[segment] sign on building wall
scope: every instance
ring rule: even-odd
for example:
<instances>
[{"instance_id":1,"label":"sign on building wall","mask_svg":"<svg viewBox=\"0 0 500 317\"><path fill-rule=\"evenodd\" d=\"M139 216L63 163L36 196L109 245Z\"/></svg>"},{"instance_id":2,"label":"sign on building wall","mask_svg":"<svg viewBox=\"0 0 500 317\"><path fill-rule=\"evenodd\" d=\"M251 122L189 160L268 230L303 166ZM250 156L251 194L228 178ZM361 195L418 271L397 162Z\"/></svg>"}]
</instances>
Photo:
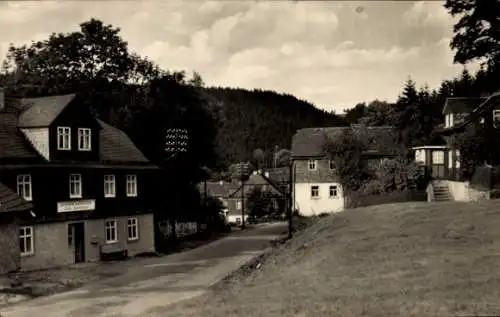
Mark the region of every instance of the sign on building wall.
<instances>
[{"instance_id":1,"label":"sign on building wall","mask_svg":"<svg viewBox=\"0 0 500 317\"><path fill-rule=\"evenodd\" d=\"M59 213L68 212L82 211L91 210L95 210L95 200L91 199L93 200L82 200L70 201L58 202L57 205L57 210Z\"/></svg>"}]
</instances>

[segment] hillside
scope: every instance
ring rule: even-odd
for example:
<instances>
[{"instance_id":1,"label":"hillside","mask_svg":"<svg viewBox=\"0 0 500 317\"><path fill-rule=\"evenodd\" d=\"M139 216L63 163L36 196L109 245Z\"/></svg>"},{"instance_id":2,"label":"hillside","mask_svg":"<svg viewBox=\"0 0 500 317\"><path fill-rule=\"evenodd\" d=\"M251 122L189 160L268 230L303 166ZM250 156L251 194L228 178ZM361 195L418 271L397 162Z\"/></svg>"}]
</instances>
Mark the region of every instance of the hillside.
<instances>
[{"instance_id":1,"label":"hillside","mask_svg":"<svg viewBox=\"0 0 500 317\"><path fill-rule=\"evenodd\" d=\"M280 94L271 91L235 89L231 88L206 88L204 91L219 101L222 106L224 117L216 139L217 152L224 164L250 159L254 149L261 148L268 156L277 144L281 148L290 148L291 139L296 130L304 127L345 125L345 120L338 116L319 109L307 101L300 100L293 96L286 94Z\"/></svg>"},{"instance_id":2,"label":"hillside","mask_svg":"<svg viewBox=\"0 0 500 317\"><path fill-rule=\"evenodd\" d=\"M383 205L354 209L320 219L313 225L277 249L265 259L260 269L245 277L235 278L202 297L176 305L169 310L169 316L175 317L188 316L312 316L459 316L500 315L500 269L500 200L473 203L412 203Z\"/></svg>"}]
</instances>

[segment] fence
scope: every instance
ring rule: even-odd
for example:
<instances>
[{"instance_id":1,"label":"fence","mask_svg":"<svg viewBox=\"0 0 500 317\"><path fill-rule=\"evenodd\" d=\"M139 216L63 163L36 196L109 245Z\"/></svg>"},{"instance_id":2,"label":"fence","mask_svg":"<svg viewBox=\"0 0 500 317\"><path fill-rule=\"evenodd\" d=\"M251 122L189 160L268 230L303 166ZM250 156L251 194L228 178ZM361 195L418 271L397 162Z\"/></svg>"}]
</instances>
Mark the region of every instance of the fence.
<instances>
[{"instance_id":1,"label":"fence","mask_svg":"<svg viewBox=\"0 0 500 317\"><path fill-rule=\"evenodd\" d=\"M358 193L354 193L346 197L345 206L347 208L352 208L384 204L403 202L414 201L427 201L427 197L425 191L398 191L394 192L386 193L378 195L363 195Z\"/></svg>"},{"instance_id":2,"label":"fence","mask_svg":"<svg viewBox=\"0 0 500 317\"><path fill-rule=\"evenodd\" d=\"M195 222L176 222L176 233L177 237L183 237L191 235L197 233L197 223ZM163 235L163 236L167 237L171 236L173 230L171 222L165 221L159 223L159 230ZM206 229L206 224L202 224L200 229L202 230Z\"/></svg>"}]
</instances>

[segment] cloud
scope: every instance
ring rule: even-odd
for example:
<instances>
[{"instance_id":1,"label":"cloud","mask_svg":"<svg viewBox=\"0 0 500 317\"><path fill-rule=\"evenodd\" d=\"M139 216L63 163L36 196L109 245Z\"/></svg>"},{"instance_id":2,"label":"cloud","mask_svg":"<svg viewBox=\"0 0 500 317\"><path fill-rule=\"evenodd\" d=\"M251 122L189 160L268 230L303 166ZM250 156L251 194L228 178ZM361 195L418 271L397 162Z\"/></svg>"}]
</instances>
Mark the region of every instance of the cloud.
<instances>
[{"instance_id":1,"label":"cloud","mask_svg":"<svg viewBox=\"0 0 500 317\"><path fill-rule=\"evenodd\" d=\"M455 75L462 67L452 64L453 53L447 44L452 35L453 20L449 17L440 2L335 2L233 1L192 1L172 0L163 2L151 1L128 2L100 1L26 2L0 3L0 28L10 30L0 34L0 54L4 55L10 42L20 45L33 40L47 38L51 32L67 32L78 29L78 24L93 17L120 28L122 37L129 43L130 49L149 57L165 69L176 70L199 71L208 85L221 85L268 89L289 93L310 101L324 108L341 110L362 101L376 99L395 99L409 74L420 84L427 82L432 86L439 84L441 80Z\"/></svg>"},{"instance_id":2,"label":"cloud","mask_svg":"<svg viewBox=\"0 0 500 317\"><path fill-rule=\"evenodd\" d=\"M414 3L410 9L404 13L403 18L407 24L414 27L425 26L437 26L448 25L450 21L453 21L453 18L449 15L444 7L442 2L430 1L419 1Z\"/></svg>"}]
</instances>

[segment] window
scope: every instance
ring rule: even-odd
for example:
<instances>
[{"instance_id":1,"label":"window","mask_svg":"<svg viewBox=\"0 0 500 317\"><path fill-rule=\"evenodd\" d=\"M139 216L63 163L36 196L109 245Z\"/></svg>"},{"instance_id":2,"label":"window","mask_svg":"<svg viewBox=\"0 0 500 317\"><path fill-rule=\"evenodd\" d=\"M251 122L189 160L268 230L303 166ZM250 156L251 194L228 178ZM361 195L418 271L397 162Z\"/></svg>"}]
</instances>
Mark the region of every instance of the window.
<instances>
[{"instance_id":1,"label":"window","mask_svg":"<svg viewBox=\"0 0 500 317\"><path fill-rule=\"evenodd\" d=\"M104 197L115 197L116 195L116 186L115 175L104 175Z\"/></svg>"},{"instance_id":2,"label":"window","mask_svg":"<svg viewBox=\"0 0 500 317\"><path fill-rule=\"evenodd\" d=\"M31 175L26 174L24 175L18 175L17 178L17 191L18 195L25 199L25 200L30 201L32 200L32 192Z\"/></svg>"},{"instance_id":3,"label":"window","mask_svg":"<svg viewBox=\"0 0 500 317\"><path fill-rule=\"evenodd\" d=\"M311 186L311 198L319 198L319 186Z\"/></svg>"},{"instance_id":4,"label":"window","mask_svg":"<svg viewBox=\"0 0 500 317\"><path fill-rule=\"evenodd\" d=\"M87 128L79 128L78 131L78 149L81 151L90 151L91 149L91 129Z\"/></svg>"},{"instance_id":5,"label":"window","mask_svg":"<svg viewBox=\"0 0 500 317\"><path fill-rule=\"evenodd\" d=\"M132 197L138 196L137 195L137 176L135 175L127 175L126 178L126 192L127 196Z\"/></svg>"},{"instance_id":6,"label":"window","mask_svg":"<svg viewBox=\"0 0 500 317\"><path fill-rule=\"evenodd\" d=\"M493 123L495 127L498 127L500 124L500 110L493 110Z\"/></svg>"},{"instance_id":7,"label":"window","mask_svg":"<svg viewBox=\"0 0 500 317\"><path fill-rule=\"evenodd\" d=\"M133 240L137 240L139 239L138 232L138 219L136 218L129 218L128 221L127 225L128 231L128 239L129 241Z\"/></svg>"},{"instance_id":8,"label":"window","mask_svg":"<svg viewBox=\"0 0 500 317\"><path fill-rule=\"evenodd\" d=\"M337 198L338 194L338 189L336 185L333 185L329 187L329 197L332 198Z\"/></svg>"},{"instance_id":9,"label":"window","mask_svg":"<svg viewBox=\"0 0 500 317\"><path fill-rule=\"evenodd\" d=\"M70 198L81 198L82 196L82 184L81 175L79 174L70 174L69 176L70 190Z\"/></svg>"},{"instance_id":10,"label":"window","mask_svg":"<svg viewBox=\"0 0 500 317\"><path fill-rule=\"evenodd\" d=\"M329 168L330 170L334 170L335 168L335 161L333 160L329 160Z\"/></svg>"},{"instance_id":11,"label":"window","mask_svg":"<svg viewBox=\"0 0 500 317\"><path fill-rule=\"evenodd\" d=\"M452 114L446 114L445 117L445 127L452 127L454 123L454 115Z\"/></svg>"},{"instance_id":12,"label":"window","mask_svg":"<svg viewBox=\"0 0 500 317\"><path fill-rule=\"evenodd\" d=\"M105 242L108 243L113 243L118 241L117 234L117 224L116 220L108 220L106 221L105 222Z\"/></svg>"},{"instance_id":13,"label":"window","mask_svg":"<svg viewBox=\"0 0 500 317\"><path fill-rule=\"evenodd\" d=\"M312 160L312 159L308 161L308 169L312 171L312 170L316 170L317 164L316 165L316 160Z\"/></svg>"},{"instance_id":14,"label":"window","mask_svg":"<svg viewBox=\"0 0 500 317\"><path fill-rule=\"evenodd\" d=\"M444 164L444 151L432 151L432 164Z\"/></svg>"},{"instance_id":15,"label":"window","mask_svg":"<svg viewBox=\"0 0 500 317\"><path fill-rule=\"evenodd\" d=\"M454 150L456 151L455 153L456 157L455 166L456 168L460 168L460 154L459 150Z\"/></svg>"},{"instance_id":16,"label":"window","mask_svg":"<svg viewBox=\"0 0 500 317\"><path fill-rule=\"evenodd\" d=\"M27 227L20 227L20 249L21 255L30 255L34 253L33 232L33 227L29 226Z\"/></svg>"},{"instance_id":17,"label":"window","mask_svg":"<svg viewBox=\"0 0 500 317\"><path fill-rule=\"evenodd\" d=\"M236 203L236 208L237 210L241 210L242 208L242 204L241 200L237 200Z\"/></svg>"},{"instance_id":18,"label":"window","mask_svg":"<svg viewBox=\"0 0 500 317\"><path fill-rule=\"evenodd\" d=\"M71 148L71 131L70 127L58 127L57 130L57 146L58 150L70 150Z\"/></svg>"}]
</instances>

